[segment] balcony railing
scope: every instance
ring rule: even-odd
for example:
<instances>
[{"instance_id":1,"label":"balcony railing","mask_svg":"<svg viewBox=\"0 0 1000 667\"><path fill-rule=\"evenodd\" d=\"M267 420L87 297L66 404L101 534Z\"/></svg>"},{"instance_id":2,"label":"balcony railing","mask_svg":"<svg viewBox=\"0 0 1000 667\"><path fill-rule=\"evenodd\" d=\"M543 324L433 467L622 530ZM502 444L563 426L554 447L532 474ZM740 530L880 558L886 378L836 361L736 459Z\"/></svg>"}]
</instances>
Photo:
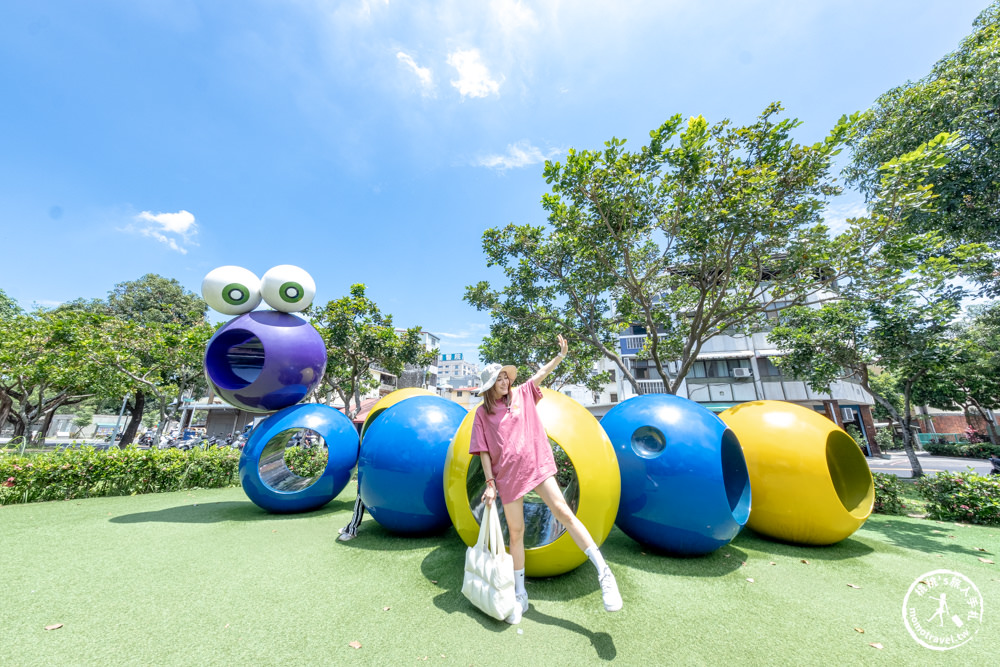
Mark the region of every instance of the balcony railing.
<instances>
[{"instance_id":1,"label":"balcony railing","mask_svg":"<svg viewBox=\"0 0 1000 667\"><path fill-rule=\"evenodd\" d=\"M639 388L639 393L643 395L647 394L666 393L666 388L664 382L661 380L636 380Z\"/></svg>"}]
</instances>

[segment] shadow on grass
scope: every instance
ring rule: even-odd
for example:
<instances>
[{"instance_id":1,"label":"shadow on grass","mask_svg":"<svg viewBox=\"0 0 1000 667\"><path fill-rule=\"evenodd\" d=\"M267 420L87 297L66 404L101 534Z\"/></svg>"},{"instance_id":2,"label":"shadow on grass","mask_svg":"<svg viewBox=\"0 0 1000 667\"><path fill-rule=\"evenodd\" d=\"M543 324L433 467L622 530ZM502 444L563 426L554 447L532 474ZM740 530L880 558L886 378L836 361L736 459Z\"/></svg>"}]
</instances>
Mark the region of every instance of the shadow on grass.
<instances>
[{"instance_id":1,"label":"shadow on grass","mask_svg":"<svg viewBox=\"0 0 1000 667\"><path fill-rule=\"evenodd\" d=\"M810 545L785 542L757 533L750 529L745 529L732 541L745 548L764 552L775 555L816 560L836 561L862 557L875 552L874 548L855 537L849 537L837 543L830 545Z\"/></svg>"},{"instance_id":2,"label":"shadow on grass","mask_svg":"<svg viewBox=\"0 0 1000 667\"><path fill-rule=\"evenodd\" d=\"M880 521L866 523L864 528L882 535L895 546L924 553L948 553L981 556L982 552L957 543L956 538L948 537L953 528L947 523L933 523L926 520L918 519L909 521L900 519L887 518Z\"/></svg>"},{"instance_id":3,"label":"shadow on grass","mask_svg":"<svg viewBox=\"0 0 1000 667\"><path fill-rule=\"evenodd\" d=\"M623 565L656 574L696 577L713 577L724 576L740 568L743 562L747 560L747 554L730 544L710 554L702 556L681 556L665 552L649 545L645 545L633 540L616 527L601 546L601 551L607 561L614 565Z\"/></svg>"},{"instance_id":4,"label":"shadow on grass","mask_svg":"<svg viewBox=\"0 0 1000 667\"><path fill-rule=\"evenodd\" d=\"M476 621L485 629L492 632L514 631L513 627L503 621L496 620L479 611L464 596L461 591L464 574L463 566L467 547L456 535L454 539L440 544L423 559L420 569L429 582L444 590L432 600L436 607L450 614L455 613L463 614ZM586 565L569 573L548 579L532 579L528 582L533 599L568 601L594 592L597 585L593 571L585 571L590 567ZM532 606L524 617L539 623L559 627L586 637L593 646L600 660L613 660L617 653L612 636L605 632L594 632L574 622L540 612Z\"/></svg>"},{"instance_id":5,"label":"shadow on grass","mask_svg":"<svg viewBox=\"0 0 1000 667\"><path fill-rule=\"evenodd\" d=\"M353 509L353 503L334 500L321 508L307 512L284 514L270 513L248 501L243 502L231 501L189 504L153 511L121 515L108 520L113 523L138 523L153 522L176 523L215 523L229 521L243 521L282 520L300 518L305 515L312 516L321 516Z\"/></svg>"},{"instance_id":6,"label":"shadow on grass","mask_svg":"<svg viewBox=\"0 0 1000 667\"><path fill-rule=\"evenodd\" d=\"M464 546L453 527L449 527L439 532L412 536L402 535L388 531L374 520L366 517L359 526L357 535L354 539L347 542L338 542L337 547L350 548L371 551L402 551L431 548L447 542L453 542L462 547L464 555Z\"/></svg>"}]
</instances>

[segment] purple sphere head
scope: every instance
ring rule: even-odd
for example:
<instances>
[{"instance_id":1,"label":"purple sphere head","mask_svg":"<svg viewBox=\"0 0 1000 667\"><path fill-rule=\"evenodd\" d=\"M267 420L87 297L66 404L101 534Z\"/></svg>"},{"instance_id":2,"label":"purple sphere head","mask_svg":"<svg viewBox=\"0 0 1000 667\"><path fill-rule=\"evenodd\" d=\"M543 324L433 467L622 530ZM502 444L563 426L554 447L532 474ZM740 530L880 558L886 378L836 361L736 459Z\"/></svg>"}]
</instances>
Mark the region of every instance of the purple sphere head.
<instances>
[{"instance_id":1,"label":"purple sphere head","mask_svg":"<svg viewBox=\"0 0 1000 667\"><path fill-rule=\"evenodd\" d=\"M233 406L252 412L262 413L280 410L298 403L320 382L325 372L327 356L324 341L311 324L293 314L273 311L253 311L235 318L219 329L207 344L204 360L206 376L218 395Z\"/></svg>"}]
</instances>

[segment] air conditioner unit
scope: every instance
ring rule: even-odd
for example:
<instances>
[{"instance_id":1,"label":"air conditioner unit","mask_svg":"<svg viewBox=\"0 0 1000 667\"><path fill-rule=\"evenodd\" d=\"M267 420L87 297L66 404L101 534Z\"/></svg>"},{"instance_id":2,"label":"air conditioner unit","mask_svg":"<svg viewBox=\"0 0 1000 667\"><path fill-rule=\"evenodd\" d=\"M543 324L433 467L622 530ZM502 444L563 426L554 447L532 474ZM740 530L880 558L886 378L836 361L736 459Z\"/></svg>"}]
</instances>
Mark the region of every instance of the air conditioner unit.
<instances>
[{"instance_id":1,"label":"air conditioner unit","mask_svg":"<svg viewBox=\"0 0 1000 667\"><path fill-rule=\"evenodd\" d=\"M743 378L747 378L752 377L753 373L751 368L743 368L741 367L732 369L732 373L733 377Z\"/></svg>"},{"instance_id":2,"label":"air conditioner unit","mask_svg":"<svg viewBox=\"0 0 1000 667\"><path fill-rule=\"evenodd\" d=\"M851 408L841 408L842 421L846 422L855 421L855 410Z\"/></svg>"}]
</instances>

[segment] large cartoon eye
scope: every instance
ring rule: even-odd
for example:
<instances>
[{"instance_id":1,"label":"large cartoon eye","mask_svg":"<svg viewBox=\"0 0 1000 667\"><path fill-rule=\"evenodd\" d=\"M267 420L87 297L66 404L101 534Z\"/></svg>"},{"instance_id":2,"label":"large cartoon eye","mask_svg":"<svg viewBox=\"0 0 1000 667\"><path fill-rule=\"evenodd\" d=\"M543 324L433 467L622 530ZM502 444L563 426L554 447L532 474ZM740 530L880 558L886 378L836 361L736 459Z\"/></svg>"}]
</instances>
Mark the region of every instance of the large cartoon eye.
<instances>
[{"instance_id":1,"label":"large cartoon eye","mask_svg":"<svg viewBox=\"0 0 1000 667\"><path fill-rule=\"evenodd\" d=\"M284 312L298 312L304 310L311 304L315 294L315 283L312 277L304 269L291 265L279 265L268 270L261 279L261 294L266 303L277 311Z\"/></svg>"},{"instance_id":2,"label":"large cartoon eye","mask_svg":"<svg viewBox=\"0 0 1000 667\"><path fill-rule=\"evenodd\" d=\"M224 266L215 269L208 273L203 280L202 289L202 296L211 308L226 315L239 315L252 311L261 302L261 280L252 272L244 268L236 266Z\"/></svg>"}]
</instances>

